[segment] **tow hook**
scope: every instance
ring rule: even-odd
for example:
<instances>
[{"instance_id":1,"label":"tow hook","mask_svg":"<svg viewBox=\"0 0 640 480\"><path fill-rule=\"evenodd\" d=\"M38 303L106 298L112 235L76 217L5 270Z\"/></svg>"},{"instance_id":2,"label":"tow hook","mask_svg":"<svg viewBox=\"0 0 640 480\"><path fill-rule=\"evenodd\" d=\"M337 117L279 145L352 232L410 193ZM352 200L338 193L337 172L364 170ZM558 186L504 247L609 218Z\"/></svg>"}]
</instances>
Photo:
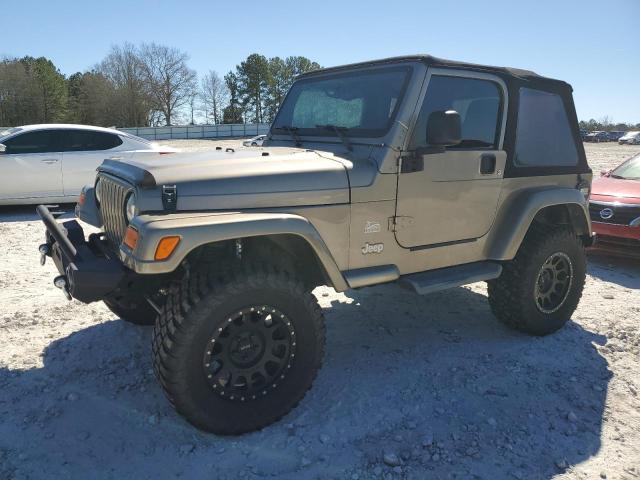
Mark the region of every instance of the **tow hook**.
<instances>
[{"instance_id":1,"label":"tow hook","mask_svg":"<svg viewBox=\"0 0 640 480\"><path fill-rule=\"evenodd\" d=\"M50 256L51 250L50 245L45 243L46 244L41 244L38 249L41 256L40 259L40 263L43 267L45 265L47 256Z\"/></svg>"},{"instance_id":2,"label":"tow hook","mask_svg":"<svg viewBox=\"0 0 640 480\"><path fill-rule=\"evenodd\" d=\"M61 289L65 296L67 300L71 301L72 299L71 295L69 292L68 288L68 284L66 276L62 275L55 277L53 281L55 287Z\"/></svg>"}]
</instances>

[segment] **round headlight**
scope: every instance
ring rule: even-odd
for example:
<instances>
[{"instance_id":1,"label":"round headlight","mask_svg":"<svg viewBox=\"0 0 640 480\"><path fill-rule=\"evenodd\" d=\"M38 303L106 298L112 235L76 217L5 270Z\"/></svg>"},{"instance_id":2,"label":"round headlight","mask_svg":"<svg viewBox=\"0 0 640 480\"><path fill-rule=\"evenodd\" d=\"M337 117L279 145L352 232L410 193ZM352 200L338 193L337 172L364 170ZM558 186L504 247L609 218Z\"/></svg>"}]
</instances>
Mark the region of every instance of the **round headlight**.
<instances>
[{"instance_id":1,"label":"round headlight","mask_svg":"<svg viewBox=\"0 0 640 480\"><path fill-rule=\"evenodd\" d=\"M131 221L135 216L137 213L137 209L135 204L136 200L135 194L131 193L130 193L127 198L125 209L126 219L127 217L127 222L131 222Z\"/></svg>"},{"instance_id":2,"label":"round headlight","mask_svg":"<svg viewBox=\"0 0 640 480\"><path fill-rule=\"evenodd\" d=\"M95 184L94 187L94 193L96 201L97 204L99 205L101 201L101 198L99 192L100 192L99 185L100 179L98 179Z\"/></svg>"}]
</instances>

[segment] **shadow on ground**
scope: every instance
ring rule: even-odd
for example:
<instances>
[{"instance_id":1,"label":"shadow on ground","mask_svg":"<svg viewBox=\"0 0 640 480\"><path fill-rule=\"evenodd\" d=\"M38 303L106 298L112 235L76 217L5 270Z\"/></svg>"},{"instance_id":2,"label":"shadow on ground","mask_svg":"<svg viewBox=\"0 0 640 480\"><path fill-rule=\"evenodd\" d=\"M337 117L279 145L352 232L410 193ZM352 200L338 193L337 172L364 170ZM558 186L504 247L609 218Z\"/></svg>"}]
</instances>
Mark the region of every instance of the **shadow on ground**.
<instances>
[{"instance_id":1,"label":"shadow on ground","mask_svg":"<svg viewBox=\"0 0 640 480\"><path fill-rule=\"evenodd\" d=\"M509 331L494 320L483 296L464 288L420 298L393 285L351 292L348 298L325 309L328 333L325 364L312 390L297 409L280 422L259 432L232 438L204 434L189 426L175 413L164 398L150 370L150 328L136 327L117 320L95 325L52 343L44 352L44 367L24 371L0 370L0 472L22 478L85 478L89 475L93 478L256 478L270 476L281 478L495 478L547 479L573 465L585 461L599 449L609 371L594 345L605 340L573 323L548 338L532 338ZM385 452L397 455L401 465L395 469L382 463Z\"/></svg>"},{"instance_id":2,"label":"shadow on ground","mask_svg":"<svg viewBox=\"0 0 640 480\"><path fill-rule=\"evenodd\" d=\"M588 274L605 281L615 283L628 288L635 289L640 289L640 259L610 256L599 254L590 254L589 259Z\"/></svg>"},{"instance_id":3,"label":"shadow on ground","mask_svg":"<svg viewBox=\"0 0 640 480\"><path fill-rule=\"evenodd\" d=\"M0 206L0 223L35 221L39 221L40 219L36 212L37 205L24 205L20 206ZM75 204L62 204L50 209L53 211L60 211L65 213L61 218L65 219L74 217L74 213Z\"/></svg>"}]
</instances>

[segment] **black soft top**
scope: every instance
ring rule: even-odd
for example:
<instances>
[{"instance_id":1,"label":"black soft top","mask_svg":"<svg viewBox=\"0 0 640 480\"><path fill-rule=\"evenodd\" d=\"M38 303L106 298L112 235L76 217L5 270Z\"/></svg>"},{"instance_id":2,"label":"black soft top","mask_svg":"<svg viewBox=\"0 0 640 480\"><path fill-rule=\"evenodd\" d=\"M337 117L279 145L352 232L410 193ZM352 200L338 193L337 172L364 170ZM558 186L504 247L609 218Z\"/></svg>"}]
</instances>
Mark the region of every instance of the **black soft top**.
<instances>
[{"instance_id":1,"label":"black soft top","mask_svg":"<svg viewBox=\"0 0 640 480\"><path fill-rule=\"evenodd\" d=\"M588 166L578 125L578 121L572 95L572 87L564 81L542 76L532 71L508 67L500 67L448 60L428 55L408 55L377 60L362 62L316 70L301 75L297 78L304 78L331 73L338 73L349 70L410 62L420 62L425 64L429 67L448 68L493 74L503 80L509 92L509 106L505 134L504 148L508 155L509 160L505 167L505 177L512 177L577 173L592 173ZM578 152L579 162L577 166L536 167L515 167L512 160L514 156L516 136L517 118L519 106L518 91L522 88L537 89L556 94L561 97L572 129L572 136Z\"/></svg>"},{"instance_id":2,"label":"black soft top","mask_svg":"<svg viewBox=\"0 0 640 480\"><path fill-rule=\"evenodd\" d=\"M450 68L465 69L496 74L505 80L511 79L540 84L550 86L554 84L558 87L563 87L568 88L571 92L571 86L567 83L563 81L540 75L532 71L528 70L510 67L502 67L470 63L445 59L425 54L417 54L413 55L399 56L376 60L360 62L315 70L302 74L299 78L321 74L336 72L357 68L363 68L402 62L421 62L429 66Z\"/></svg>"}]
</instances>

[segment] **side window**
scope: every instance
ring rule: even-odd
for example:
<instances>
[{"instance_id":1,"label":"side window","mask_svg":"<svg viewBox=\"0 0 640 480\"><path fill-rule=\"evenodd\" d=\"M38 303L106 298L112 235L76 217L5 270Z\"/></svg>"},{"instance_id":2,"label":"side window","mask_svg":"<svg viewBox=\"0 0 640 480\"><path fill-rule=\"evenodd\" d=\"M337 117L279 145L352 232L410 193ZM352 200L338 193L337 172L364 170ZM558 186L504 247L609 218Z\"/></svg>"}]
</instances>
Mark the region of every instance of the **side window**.
<instances>
[{"instance_id":1,"label":"side window","mask_svg":"<svg viewBox=\"0 0 640 480\"><path fill-rule=\"evenodd\" d=\"M514 164L518 166L536 167L551 166L574 166L578 164L578 154L573 135L562 99L559 95L543 91L526 88L521 88L519 95L519 108L517 124Z\"/></svg>"},{"instance_id":2,"label":"side window","mask_svg":"<svg viewBox=\"0 0 640 480\"><path fill-rule=\"evenodd\" d=\"M43 130L24 133L13 137L3 142L6 146L6 154L13 154L46 153L60 151L58 147L58 132L51 130Z\"/></svg>"},{"instance_id":3,"label":"side window","mask_svg":"<svg viewBox=\"0 0 640 480\"><path fill-rule=\"evenodd\" d=\"M431 113L437 111L455 110L460 114L462 126L462 141L458 148L498 148L500 130L499 124L503 107L501 91L499 85L492 81L479 79L440 75L433 75L430 79L424 101L416 123L410 144L412 148L426 146L426 131L428 118Z\"/></svg>"},{"instance_id":4,"label":"side window","mask_svg":"<svg viewBox=\"0 0 640 480\"><path fill-rule=\"evenodd\" d=\"M116 135L104 132L98 132L87 130L69 130L66 132L65 151L92 151L107 150L120 145L123 143L120 137Z\"/></svg>"}]
</instances>

